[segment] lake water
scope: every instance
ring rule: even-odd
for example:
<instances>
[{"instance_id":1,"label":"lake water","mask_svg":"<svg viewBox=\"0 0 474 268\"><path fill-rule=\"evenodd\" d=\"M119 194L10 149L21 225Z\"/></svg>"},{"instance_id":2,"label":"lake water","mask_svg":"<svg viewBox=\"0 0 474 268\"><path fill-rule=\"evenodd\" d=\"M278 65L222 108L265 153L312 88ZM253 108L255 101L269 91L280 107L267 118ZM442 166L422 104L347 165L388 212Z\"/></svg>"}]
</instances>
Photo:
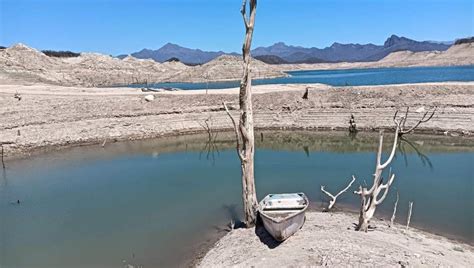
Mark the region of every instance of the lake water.
<instances>
[{"instance_id":1,"label":"lake water","mask_svg":"<svg viewBox=\"0 0 474 268\"><path fill-rule=\"evenodd\" d=\"M205 136L198 135L109 144L104 148L97 146L79 147L41 154L25 159L7 161L7 169L0 177L0 267L122 267L128 264L150 267L184 265L203 244L214 241L217 234L221 235L228 221L241 217L241 197L240 168L231 133L220 133L215 144L209 147ZM410 136L411 144L404 143L393 164L393 171L397 176L390 194L377 212L376 217L388 217L392 209L396 190L400 193L397 221L405 222L409 200L414 202L412 225L473 243L474 202L473 187L474 140L460 137ZM374 166L377 134L358 134L354 139L344 133L298 132L265 132L262 137L257 131L256 170L256 182L259 200L268 193L305 191L311 201L312 209L321 210L325 197L318 188L324 184L331 193L345 186L353 173L358 179L354 186L370 181ZM356 208L360 201L349 191L338 200L343 207ZM384 147L388 150L390 138L386 138L387 143Z\"/></svg>"},{"instance_id":2,"label":"lake water","mask_svg":"<svg viewBox=\"0 0 474 268\"><path fill-rule=\"evenodd\" d=\"M424 67L390 68L357 69L339 70L325 70L303 71L296 71L288 72L289 77L269 79L255 79L251 81L254 85L277 84L296 84L319 83L335 86L385 85L392 84L434 82L457 81L474 81L474 66L451 66L447 67ZM223 82L199 83L160 83L148 85L153 88L169 88L192 89L218 89L239 87L239 81L227 81ZM132 85L132 87L144 87L144 85Z\"/></svg>"}]
</instances>

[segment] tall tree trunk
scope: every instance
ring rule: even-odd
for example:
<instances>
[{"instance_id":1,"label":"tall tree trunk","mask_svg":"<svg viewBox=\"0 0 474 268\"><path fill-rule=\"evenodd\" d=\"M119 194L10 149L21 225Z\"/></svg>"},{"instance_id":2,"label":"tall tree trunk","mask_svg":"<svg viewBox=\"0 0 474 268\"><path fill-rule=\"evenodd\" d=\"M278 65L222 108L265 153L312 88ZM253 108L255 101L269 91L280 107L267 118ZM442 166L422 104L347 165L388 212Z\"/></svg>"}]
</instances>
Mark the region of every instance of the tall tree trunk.
<instances>
[{"instance_id":1,"label":"tall tree trunk","mask_svg":"<svg viewBox=\"0 0 474 268\"><path fill-rule=\"evenodd\" d=\"M257 201L254 177L254 128L252 102L251 81L251 72L250 68L251 58L250 52L254 28L257 0L250 0L250 15L248 20L246 16L246 9L247 1L244 0L241 11L243 18L246 30L245 38L242 50L244 65L243 76L240 85L239 103L240 105L240 116L239 129L241 133L243 159L241 159L242 181L242 185L243 189L242 194L245 216L245 223L247 227L254 226L256 219Z\"/></svg>"},{"instance_id":2,"label":"tall tree trunk","mask_svg":"<svg viewBox=\"0 0 474 268\"><path fill-rule=\"evenodd\" d=\"M236 124L225 103L224 106L233 123L237 141L237 151L241 162L242 180L242 195L245 219L244 220L246 227L251 227L255 225L257 208L257 201L254 177L254 128L252 102L251 83L251 72L250 67L251 61L251 57L250 53L256 12L257 0L250 0L249 4L250 10L250 14L247 18L246 12L247 6L247 0L243 0L241 11L246 31L244 43L242 48L243 62L243 76L240 85L239 102L240 108L239 125Z\"/></svg>"}]
</instances>

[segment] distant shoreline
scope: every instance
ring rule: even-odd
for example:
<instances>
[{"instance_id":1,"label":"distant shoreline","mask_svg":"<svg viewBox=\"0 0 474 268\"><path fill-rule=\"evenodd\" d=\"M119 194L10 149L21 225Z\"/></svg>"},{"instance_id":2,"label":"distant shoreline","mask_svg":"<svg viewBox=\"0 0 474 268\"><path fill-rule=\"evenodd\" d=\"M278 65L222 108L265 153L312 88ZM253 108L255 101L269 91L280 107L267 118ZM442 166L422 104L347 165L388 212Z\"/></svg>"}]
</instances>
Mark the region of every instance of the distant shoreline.
<instances>
[{"instance_id":1,"label":"distant shoreline","mask_svg":"<svg viewBox=\"0 0 474 268\"><path fill-rule=\"evenodd\" d=\"M419 68L448 68L452 67L469 68L474 68L474 63L473 65L439 66L428 66L390 67L377 67L357 68L325 69L319 69L315 70L311 69L294 70L284 71L289 76L280 76L261 79L253 79L258 80L257 82L253 81L253 85L266 85L279 84L277 83L271 83L271 79L285 78L289 78L293 77L292 73L303 72L316 72L323 71L321 72L342 71L365 71L382 70ZM173 87L174 84L196 85L201 90L219 90L229 88L233 88L232 86L221 88L211 87L213 88L207 88L207 86L211 86L222 83L240 83L240 80L234 80L225 79L223 80L195 81L186 82L184 81L162 82L145 84L117 85L115 85L120 87L141 88L150 88L155 90L164 88L168 88L182 90L193 90L195 89L181 88L179 86ZM473 79L464 81L460 80L449 80L438 82L408 82L396 83L378 84L374 86L392 85L411 84L434 83L439 83L474 82L474 77ZM325 84L331 86L345 87L348 86L372 86L369 84L359 84L335 85ZM268 79L270 83L260 82ZM290 80L287 84L293 84ZM161 85L158 87L155 85Z\"/></svg>"},{"instance_id":2,"label":"distant shoreline","mask_svg":"<svg viewBox=\"0 0 474 268\"><path fill-rule=\"evenodd\" d=\"M161 63L146 59L138 59L130 56L120 59L96 53L81 53L80 56L63 58L50 57L39 51L22 44L19 44L0 50L0 83L14 83L18 84L31 83L42 83L71 86L102 87L106 86L171 82L199 82L240 80L242 73L242 57L227 55L222 55L202 65L188 66L180 62L167 62ZM379 61L373 62L349 62L306 64L285 64L279 65L267 64L256 59L252 61L251 71L254 79L285 77L287 71L310 70L328 70L347 69L401 67L459 66L474 65L474 43L464 43L451 46L447 51L428 51L422 52L400 51L391 53Z\"/></svg>"}]
</instances>

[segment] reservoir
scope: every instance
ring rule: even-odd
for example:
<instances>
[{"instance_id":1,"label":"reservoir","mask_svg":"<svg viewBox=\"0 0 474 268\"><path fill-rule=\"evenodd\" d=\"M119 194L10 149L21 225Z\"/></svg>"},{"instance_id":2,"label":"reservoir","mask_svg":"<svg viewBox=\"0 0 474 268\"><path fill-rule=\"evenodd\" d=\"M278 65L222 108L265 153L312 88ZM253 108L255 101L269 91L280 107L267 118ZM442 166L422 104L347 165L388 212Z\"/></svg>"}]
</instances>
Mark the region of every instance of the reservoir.
<instances>
[{"instance_id":1,"label":"reservoir","mask_svg":"<svg viewBox=\"0 0 474 268\"><path fill-rule=\"evenodd\" d=\"M256 79L252 80L252 84L256 85L279 84L299 84L320 83L335 86L352 86L375 85L401 84L408 83L442 82L453 81L474 81L474 66L449 66L447 67L420 67L386 68L356 69L295 71L287 72L290 76L286 77L269 79ZM190 89L218 89L239 87L240 81L225 81L221 82L197 83L163 83L149 84L148 87L155 88L177 88L185 90ZM131 87L144 87L143 83Z\"/></svg>"},{"instance_id":2,"label":"reservoir","mask_svg":"<svg viewBox=\"0 0 474 268\"><path fill-rule=\"evenodd\" d=\"M6 161L7 169L0 176L0 267L122 267L129 265L149 267L186 265L198 251L225 233L228 223L241 217L241 189L240 164L236 153L233 133L219 133L215 142L209 142L206 135L194 135L128 142L109 143L102 149L100 145L78 147L37 154L27 158ZM473 236L474 202L473 187L474 139L466 137L425 136L407 135L408 142L402 142L391 167L396 178L387 198L375 213L377 218L390 219L397 190L400 196L396 221L405 225L409 201L414 202L411 226L427 230L470 243L474 240ZM279 131L267 132L256 131L255 179L259 200L269 193L290 192L304 192L309 197L311 210L322 210L327 204L326 196L321 193L320 186L324 184L329 192L336 193L347 185L352 175L358 177L352 188L338 198L338 209L356 210L360 200L352 192L357 186L371 183L378 140L378 133L359 133L356 137L340 132ZM384 149L387 153L391 145L392 137L386 133ZM354 213L354 223L358 216Z\"/></svg>"}]
</instances>

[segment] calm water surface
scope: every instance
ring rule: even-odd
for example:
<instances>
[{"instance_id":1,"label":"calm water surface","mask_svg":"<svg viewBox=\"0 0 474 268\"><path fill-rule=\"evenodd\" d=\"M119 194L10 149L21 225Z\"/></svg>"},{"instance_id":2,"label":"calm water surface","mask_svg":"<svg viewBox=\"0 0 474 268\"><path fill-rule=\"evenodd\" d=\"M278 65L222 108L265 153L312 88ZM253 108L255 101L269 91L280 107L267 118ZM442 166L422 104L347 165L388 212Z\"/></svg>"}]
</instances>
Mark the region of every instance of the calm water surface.
<instances>
[{"instance_id":1,"label":"calm water surface","mask_svg":"<svg viewBox=\"0 0 474 268\"><path fill-rule=\"evenodd\" d=\"M451 66L447 67L424 67L390 68L357 69L339 70L292 71L288 73L291 77L268 79L255 79L251 82L256 85L273 84L295 84L320 83L336 86L380 85L410 83L436 82L455 81L474 81L474 66ZM147 86L154 88L207 89L235 88L239 86L240 81L228 81L224 82L200 83L159 83ZM134 87L142 87L145 85L131 85Z\"/></svg>"},{"instance_id":2,"label":"calm water surface","mask_svg":"<svg viewBox=\"0 0 474 268\"><path fill-rule=\"evenodd\" d=\"M215 238L232 218L237 219L241 216L240 175L239 163L230 134L221 133L215 145L208 146L205 136L190 136L144 141L110 144L103 149L98 146L75 148L42 154L27 159L7 161L7 171L0 178L0 267L123 267L127 264L149 267L182 265L187 263L199 247ZM396 190L400 192L397 220L405 222L409 200L414 202L412 225L472 243L474 210L473 180L474 140L466 138L411 136L411 145L405 144L392 165L397 176L393 189L376 216L384 217L391 213ZM258 135L256 158L256 180L259 199L268 193L304 191L311 200L313 209L320 210L325 198L320 192L320 185L326 185L328 190L333 192L345 186L353 173L358 177L357 185L371 180L374 166L377 135L366 134L351 138L343 133L275 132ZM348 192L337 200L343 205L354 208L360 201ZM15 204L15 200L22 200L20 205Z\"/></svg>"}]
</instances>

